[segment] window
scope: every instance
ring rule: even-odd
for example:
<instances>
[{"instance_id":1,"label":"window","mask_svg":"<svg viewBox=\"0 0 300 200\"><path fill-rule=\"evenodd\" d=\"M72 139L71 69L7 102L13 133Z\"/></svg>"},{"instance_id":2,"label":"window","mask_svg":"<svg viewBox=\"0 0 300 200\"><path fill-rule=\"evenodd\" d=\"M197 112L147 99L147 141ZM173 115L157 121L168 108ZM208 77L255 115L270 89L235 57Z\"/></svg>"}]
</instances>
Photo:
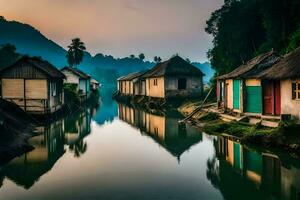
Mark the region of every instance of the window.
<instances>
[{"instance_id":1,"label":"window","mask_svg":"<svg viewBox=\"0 0 300 200\"><path fill-rule=\"evenodd\" d=\"M51 82L50 85L50 92L52 96L56 96L57 92L56 83L55 82Z\"/></svg>"},{"instance_id":2,"label":"window","mask_svg":"<svg viewBox=\"0 0 300 200\"><path fill-rule=\"evenodd\" d=\"M183 90L186 89L187 84L186 81L187 83L186 78L179 78L178 81L178 88L179 90Z\"/></svg>"},{"instance_id":3,"label":"window","mask_svg":"<svg viewBox=\"0 0 300 200\"><path fill-rule=\"evenodd\" d=\"M292 82L292 99L295 100L300 100L300 81L296 81Z\"/></svg>"},{"instance_id":4,"label":"window","mask_svg":"<svg viewBox=\"0 0 300 200\"><path fill-rule=\"evenodd\" d=\"M156 79L154 79L154 86L157 86L158 84L158 80Z\"/></svg>"}]
</instances>

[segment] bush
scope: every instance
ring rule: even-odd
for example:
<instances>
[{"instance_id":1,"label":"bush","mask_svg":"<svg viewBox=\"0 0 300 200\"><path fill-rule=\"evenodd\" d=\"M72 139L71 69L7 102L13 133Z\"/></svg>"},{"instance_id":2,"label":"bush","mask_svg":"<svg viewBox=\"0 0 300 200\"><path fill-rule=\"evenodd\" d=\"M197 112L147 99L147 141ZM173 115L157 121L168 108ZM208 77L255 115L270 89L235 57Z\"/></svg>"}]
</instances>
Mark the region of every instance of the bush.
<instances>
[{"instance_id":1,"label":"bush","mask_svg":"<svg viewBox=\"0 0 300 200\"><path fill-rule=\"evenodd\" d=\"M66 83L65 82L64 87L65 103L69 105L72 108L76 106L80 105L80 97L78 92L77 91L77 86L76 84Z\"/></svg>"}]
</instances>

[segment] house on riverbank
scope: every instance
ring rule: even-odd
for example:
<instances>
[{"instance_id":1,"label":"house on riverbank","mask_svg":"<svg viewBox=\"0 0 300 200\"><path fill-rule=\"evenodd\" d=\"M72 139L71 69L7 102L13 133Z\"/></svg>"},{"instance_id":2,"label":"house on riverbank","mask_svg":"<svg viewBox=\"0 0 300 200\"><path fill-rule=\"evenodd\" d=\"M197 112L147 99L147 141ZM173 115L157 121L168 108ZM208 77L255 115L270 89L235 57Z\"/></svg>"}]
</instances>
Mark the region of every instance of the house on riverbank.
<instances>
[{"instance_id":1,"label":"house on riverbank","mask_svg":"<svg viewBox=\"0 0 300 200\"><path fill-rule=\"evenodd\" d=\"M146 89L145 80L143 80L141 76L147 72L145 71L139 71L141 72L137 72L131 73L125 76L118 78L118 90L121 94L126 95L134 96L135 95L145 95L146 93Z\"/></svg>"},{"instance_id":2,"label":"house on riverbank","mask_svg":"<svg viewBox=\"0 0 300 200\"><path fill-rule=\"evenodd\" d=\"M144 96L154 98L164 99L178 97L176 98L196 97L200 97L203 92L203 78L204 74L196 67L192 65L180 57L176 56L164 62L158 64L151 69L146 72L141 72L133 73L118 79L118 89L121 95Z\"/></svg>"},{"instance_id":3,"label":"house on riverbank","mask_svg":"<svg viewBox=\"0 0 300 200\"><path fill-rule=\"evenodd\" d=\"M88 99L91 93L91 86L90 88L91 82L91 76L76 68L68 67L64 67L61 71L66 77L65 83L70 84L76 85L77 90L80 95L81 99L83 100Z\"/></svg>"},{"instance_id":4,"label":"house on riverbank","mask_svg":"<svg viewBox=\"0 0 300 200\"><path fill-rule=\"evenodd\" d=\"M91 90L93 90L94 91L99 89L100 87L100 83L96 80L95 79L91 79L90 82L90 86Z\"/></svg>"},{"instance_id":5,"label":"house on riverbank","mask_svg":"<svg viewBox=\"0 0 300 200\"><path fill-rule=\"evenodd\" d=\"M14 103L22 109L27 112L33 114L50 114L55 112L59 110L64 106L63 89L63 80L65 79L65 75L52 65L48 62L41 59L42 58L24 56L10 66L5 68L0 71L1 89L1 99Z\"/></svg>"},{"instance_id":6,"label":"house on riverbank","mask_svg":"<svg viewBox=\"0 0 300 200\"><path fill-rule=\"evenodd\" d=\"M186 61L178 56L176 56L164 62L158 64L142 76L146 81L146 96L150 97L159 98L190 97L194 97L201 96L203 92L203 77L204 75L201 70Z\"/></svg>"},{"instance_id":7,"label":"house on riverbank","mask_svg":"<svg viewBox=\"0 0 300 200\"><path fill-rule=\"evenodd\" d=\"M226 74L217 78L217 90L218 104L219 108L222 108L247 115L268 116L278 116L279 118L290 116L295 119L300 119L300 105L299 101L300 97L300 70L300 47L289 54L282 57L277 56L274 52L263 54L251 60L228 74Z\"/></svg>"}]
</instances>

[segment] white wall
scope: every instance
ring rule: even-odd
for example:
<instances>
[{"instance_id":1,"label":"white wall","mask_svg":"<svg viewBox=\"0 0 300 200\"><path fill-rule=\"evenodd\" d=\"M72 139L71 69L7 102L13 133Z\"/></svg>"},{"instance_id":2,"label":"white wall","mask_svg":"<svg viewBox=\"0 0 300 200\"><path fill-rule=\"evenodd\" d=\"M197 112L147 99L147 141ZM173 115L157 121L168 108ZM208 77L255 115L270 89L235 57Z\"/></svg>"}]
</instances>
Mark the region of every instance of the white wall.
<instances>
[{"instance_id":1,"label":"white wall","mask_svg":"<svg viewBox=\"0 0 300 200\"><path fill-rule=\"evenodd\" d=\"M282 80L281 83L281 113L284 114L291 114L293 119L294 118L297 119L298 122L300 122L300 100L293 100L292 97L292 81L290 80Z\"/></svg>"}]
</instances>

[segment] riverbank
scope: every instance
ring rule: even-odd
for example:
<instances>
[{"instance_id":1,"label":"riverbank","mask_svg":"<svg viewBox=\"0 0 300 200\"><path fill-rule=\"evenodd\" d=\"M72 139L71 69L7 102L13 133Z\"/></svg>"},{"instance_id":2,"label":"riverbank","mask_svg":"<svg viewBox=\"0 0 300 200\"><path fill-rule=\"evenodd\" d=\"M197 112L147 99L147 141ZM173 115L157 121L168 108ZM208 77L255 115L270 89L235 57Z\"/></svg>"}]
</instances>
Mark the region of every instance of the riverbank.
<instances>
[{"instance_id":1,"label":"riverbank","mask_svg":"<svg viewBox=\"0 0 300 200\"><path fill-rule=\"evenodd\" d=\"M296 154L300 157L300 137L299 135L300 125L295 124L293 121L280 122L278 127L272 128L264 126L260 123L254 125L247 122L239 121L223 121L221 115L217 113L204 111L199 111L188 120L188 123L192 124L196 126L206 133L214 135L228 135L234 137L242 143L247 144L283 150L289 153ZM187 116L195 110L200 103L187 103L181 106L178 110L180 112L185 116Z\"/></svg>"}]
</instances>

